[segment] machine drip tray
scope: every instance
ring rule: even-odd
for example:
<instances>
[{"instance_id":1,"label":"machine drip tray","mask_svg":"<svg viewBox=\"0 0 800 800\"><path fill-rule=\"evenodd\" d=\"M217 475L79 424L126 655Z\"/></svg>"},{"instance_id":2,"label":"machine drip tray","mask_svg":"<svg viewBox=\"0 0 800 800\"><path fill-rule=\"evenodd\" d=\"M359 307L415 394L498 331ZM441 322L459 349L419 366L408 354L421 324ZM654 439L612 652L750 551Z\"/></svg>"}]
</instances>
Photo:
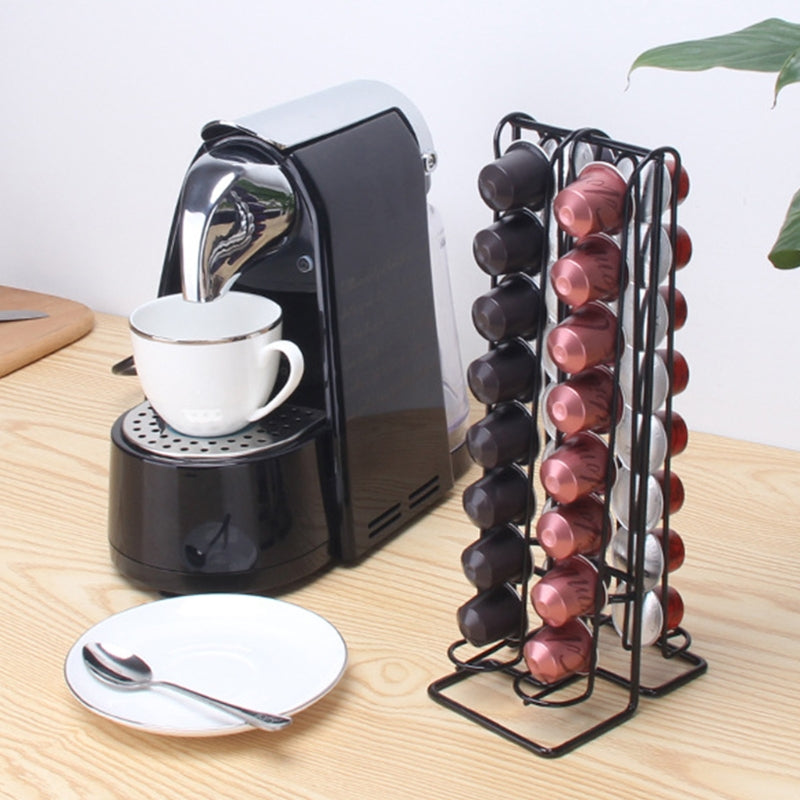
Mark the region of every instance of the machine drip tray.
<instances>
[{"instance_id":1,"label":"machine drip tray","mask_svg":"<svg viewBox=\"0 0 800 800\"><path fill-rule=\"evenodd\" d=\"M326 418L323 412L307 407L284 404L266 417L233 434L213 438L193 437L182 434L169 427L156 413L149 402L145 401L127 412L122 421L122 433L130 444L143 451L169 458L214 459L250 456L277 446L291 443L322 422Z\"/></svg>"}]
</instances>

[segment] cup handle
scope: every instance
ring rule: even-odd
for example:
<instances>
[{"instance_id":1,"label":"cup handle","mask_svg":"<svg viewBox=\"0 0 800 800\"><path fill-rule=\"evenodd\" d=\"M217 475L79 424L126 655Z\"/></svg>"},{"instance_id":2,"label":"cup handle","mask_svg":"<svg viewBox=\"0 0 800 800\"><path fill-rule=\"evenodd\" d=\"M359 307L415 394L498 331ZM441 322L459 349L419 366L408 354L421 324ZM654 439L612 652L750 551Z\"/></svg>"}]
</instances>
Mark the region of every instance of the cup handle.
<instances>
[{"instance_id":1,"label":"cup handle","mask_svg":"<svg viewBox=\"0 0 800 800\"><path fill-rule=\"evenodd\" d=\"M302 352L296 344L287 340L277 340L266 345L261 352L262 357L275 350L284 354L288 360L290 368L289 375L284 385L274 397L266 404L256 409L248 415L248 420L253 422L265 416L286 401L297 387L304 374L304 360Z\"/></svg>"}]
</instances>

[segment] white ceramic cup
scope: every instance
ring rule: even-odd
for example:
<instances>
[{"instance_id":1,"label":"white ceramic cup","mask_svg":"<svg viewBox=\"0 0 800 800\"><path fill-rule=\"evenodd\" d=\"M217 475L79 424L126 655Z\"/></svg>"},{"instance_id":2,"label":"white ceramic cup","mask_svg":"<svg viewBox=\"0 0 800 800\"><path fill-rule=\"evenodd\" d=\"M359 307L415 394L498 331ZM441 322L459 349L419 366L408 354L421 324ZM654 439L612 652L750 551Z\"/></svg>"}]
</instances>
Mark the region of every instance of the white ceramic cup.
<instances>
[{"instance_id":1,"label":"white ceramic cup","mask_svg":"<svg viewBox=\"0 0 800 800\"><path fill-rule=\"evenodd\" d=\"M134 309L129 319L136 369L144 392L156 412L177 432L190 436L215 437L233 433L268 414L287 400L301 380L304 370L304 357L295 343L282 339L282 309L275 301L257 295L231 291L213 301L202 303L186 301L180 294L163 296ZM281 352L287 357L290 367L288 380L267 403L276 381Z\"/></svg>"}]
</instances>

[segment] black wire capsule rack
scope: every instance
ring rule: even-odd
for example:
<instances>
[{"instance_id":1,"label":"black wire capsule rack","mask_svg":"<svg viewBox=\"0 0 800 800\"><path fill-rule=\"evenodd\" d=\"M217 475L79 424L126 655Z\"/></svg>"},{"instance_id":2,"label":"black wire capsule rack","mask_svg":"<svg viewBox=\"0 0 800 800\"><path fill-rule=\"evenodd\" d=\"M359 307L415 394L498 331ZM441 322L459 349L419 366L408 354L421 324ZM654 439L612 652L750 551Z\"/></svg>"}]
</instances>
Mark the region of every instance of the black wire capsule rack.
<instances>
[{"instance_id":1,"label":"black wire capsule rack","mask_svg":"<svg viewBox=\"0 0 800 800\"><path fill-rule=\"evenodd\" d=\"M544 233L539 264L525 272L538 285L536 332L519 340L536 355L538 365L528 405L532 430L528 455L514 463L525 472L530 490L522 519L514 521L530 554L512 584L522 603L511 633L496 641L477 645L461 637L446 652L455 669L429 686L429 695L438 703L543 757L559 757L633 717L641 697L661 697L706 672L707 662L691 651L691 635L679 624L671 624L670 517L682 488L672 469L673 396L680 381L676 365L683 363L674 346L677 296L675 274L682 264L679 254L689 241L677 220L683 170L679 153L672 147L649 149L614 140L597 129L570 130L541 123L528 115L514 112L499 121L493 137L494 158L499 160L514 142L533 142L547 157L550 169L543 203L514 210L535 215ZM615 299L602 301L617 319L613 356L607 364L616 382L610 409L611 424L601 437L608 451L604 485L595 494L603 509L599 550L583 555L596 569L599 590L591 611L580 616L592 635L587 667L549 682L533 677L525 659L525 646L544 625L530 605L529 589L559 563L543 551L535 531L538 494L549 508L555 503L536 477L540 442L545 456L560 447L566 436L549 421L542 405L548 390L566 380L567 374L548 358L547 337L571 312L571 307L555 294L548 275L554 263L575 247L577 238L561 228L553 210L556 197L592 162L613 165L625 181L621 226L611 234L623 258ZM659 493L664 510L657 517L663 534L655 551L651 534L654 485ZM668 445L654 478L653 427L660 425ZM663 565L653 584L649 559ZM492 290L513 272L491 276ZM616 485L627 468L627 492ZM624 460L618 432L627 436ZM511 210L494 211L495 224ZM627 554L620 560L611 540ZM490 341L490 352L503 342ZM656 619L657 636L649 630ZM487 403L487 415L496 407Z\"/></svg>"}]
</instances>

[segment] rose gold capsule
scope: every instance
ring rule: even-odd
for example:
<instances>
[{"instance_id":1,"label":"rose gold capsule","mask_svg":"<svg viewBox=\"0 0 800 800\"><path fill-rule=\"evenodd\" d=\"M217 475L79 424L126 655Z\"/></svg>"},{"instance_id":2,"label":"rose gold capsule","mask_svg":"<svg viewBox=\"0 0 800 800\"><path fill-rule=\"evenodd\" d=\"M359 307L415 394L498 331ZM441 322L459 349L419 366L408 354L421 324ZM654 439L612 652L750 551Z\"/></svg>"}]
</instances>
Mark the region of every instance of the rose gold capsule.
<instances>
[{"instance_id":1,"label":"rose gold capsule","mask_svg":"<svg viewBox=\"0 0 800 800\"><path fill-rule=\"evenodd\" d=\"M576 374L568 380L555 385L547 395L546 404L546 412L557 429L568 435L585 430L590 430L600 433L608 432L611 425L611 408L615 391L618 392L613 374L606 366L597 366ZM618 415L622 410L623 404L620 396L617 403Z\"/></svg>"},{"instance_id":2,"label":"rose gold capsule","mask_svg":"<svg viewBox=\"0 0 800 800\"><path fill-rule=\"evenodd\" d=\"M617 336L617 320L615 315L604 303L592 302L579 308L552 329L547 338L547 351L554 363L564 372L573 374L597 365L610 362L614 359Z\"/></svg>"},{"instance_id":3,"label":"rose gold capsule","mask_svg":"<svg viewBox=\"0 0 800 800\"><path fill-rule=\"evenodd\" d=\"M590 670L593 642L593 637L587 625L580 620L574 618L561 627L543 626L524 644L523 653L527 668L534 679L544 684L551 684L575 674L585 674Z\"/></svg>"},{"instance_id":4,"label":"rose gold capsule","mask_svg":"<svg viewBox=\"0 0 800 800\"><path fill-rule=\"evenodd\" d=\"M583 495L605 489L608 472L608 449L606 444L600 437L588 432L581 432L565 440L540 466L540 479L550 496L560 503L571 503Z\"/></svg>"},{"instance_id":5,"label":"rose gold capsule","mask_svg":"<svg viewBox=\"0 0 800 800\"><path fill-rule=\"evenodd\" d=\"M599 576L596 567L584 557L578 555L558 562L531 588L531 600L536 612L546 624L556 627L564 624L573 618L594 613L596 605L601 597Z\"/></svg>"},{"instance_id":6,"label":"rose gold capsule","mask_svg":"<svg viewBox=\"0 0 800 800\"><path fill-rule=\"evenodd\" d=\"M600 232L615 234L621 230L623 224L624 202L627 183L622 174L613 165L603 162L591 162L581 170L577 179L562 189L557 195L553 203L553 212L561 228L569 235L577 238Z\"/></svg>"},{"instance_id":7,"label":"rose gold capsule","mask_svg":"<svg viewBox=\"0 0 800 800\"><path fill-rule=\"evenodd\" d=\"M555 262L550 271L550 279L555 292L562 301L575 307L580 306L592 300L613 300L618 296L622 258L620 249L614 240L604 234L593 234L579 240L571 250Z\"/></svg>"},{"instance_id":8,"label":"rose gold capsule","mask_svg":"<svg viewBox=\"0 0 800 800\"><path fill-rule=\"evenodd\" d=\"M576 554L595 555L599 550L602 543L604 504L596 495L587 495L571 503L558 505L542 513L537 523L536 531L537 541L548 556L557 559L564 559Z\"/></svg>"}]
</instances>

